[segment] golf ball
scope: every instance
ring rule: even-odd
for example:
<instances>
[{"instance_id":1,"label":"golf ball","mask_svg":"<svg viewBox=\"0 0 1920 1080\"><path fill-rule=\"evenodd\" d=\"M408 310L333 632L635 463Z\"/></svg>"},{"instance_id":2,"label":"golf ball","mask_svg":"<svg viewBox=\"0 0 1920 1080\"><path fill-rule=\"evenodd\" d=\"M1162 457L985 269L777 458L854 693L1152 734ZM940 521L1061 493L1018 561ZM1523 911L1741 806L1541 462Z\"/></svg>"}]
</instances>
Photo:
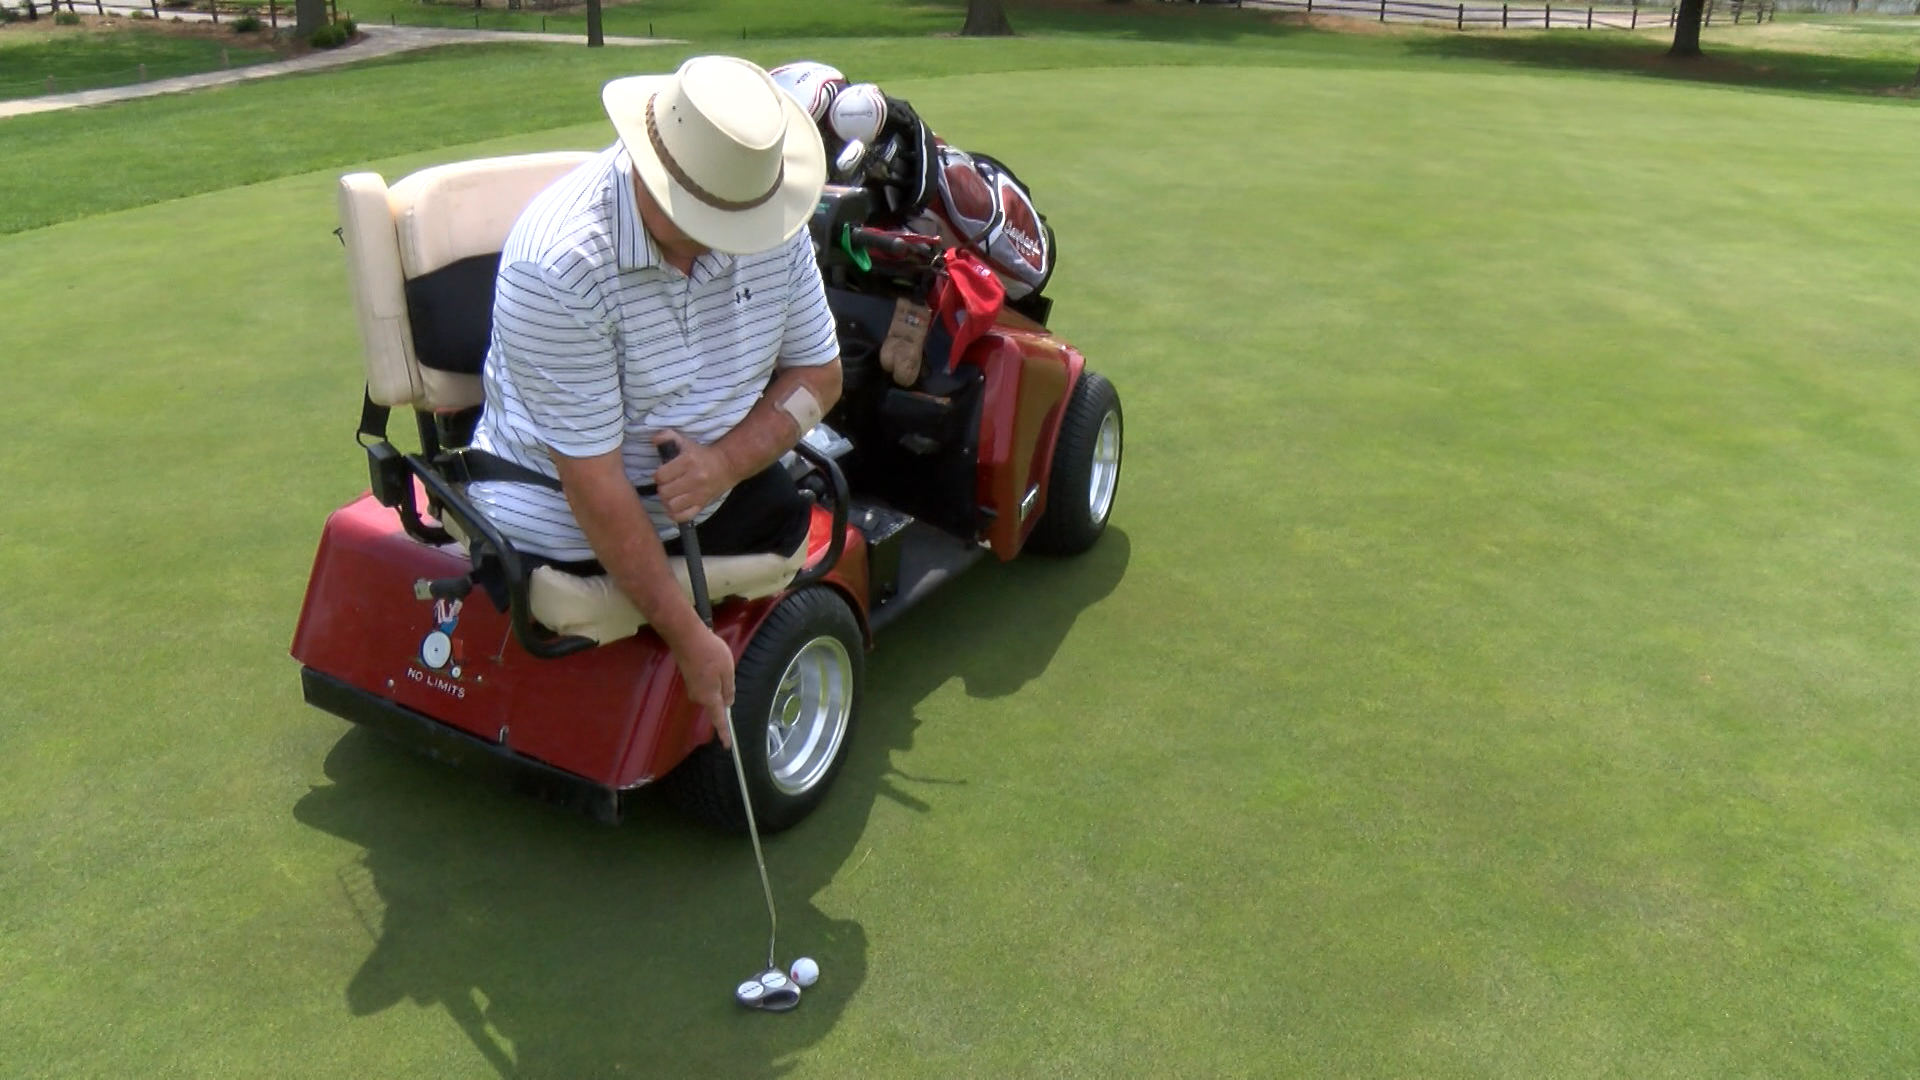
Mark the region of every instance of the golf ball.
<instances>
[{"instance_id":1,"label":"golf ball","mask_svg":"<svg viewBox=\"0 0 1920 1080\"><path fill-rule=\"evenodd\" d=\"M801 987L805 988L813 986L819 976L819 969L817 963L810 958L802 957L793 962L790 971L790 975L793 981Z\"/></svg>"}]
</instances>

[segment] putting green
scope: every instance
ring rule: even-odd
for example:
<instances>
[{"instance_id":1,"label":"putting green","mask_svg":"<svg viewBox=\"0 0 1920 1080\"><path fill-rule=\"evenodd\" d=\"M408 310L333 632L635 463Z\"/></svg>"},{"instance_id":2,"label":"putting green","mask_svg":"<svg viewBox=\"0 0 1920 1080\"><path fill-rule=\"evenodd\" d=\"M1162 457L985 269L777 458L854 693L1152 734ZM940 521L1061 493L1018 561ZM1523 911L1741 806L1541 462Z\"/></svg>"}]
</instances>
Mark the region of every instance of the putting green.
<instances>
[{"instance_id":1,"label":"putting green","mask_svg":"<svg viewBox=\"0 0 1920 1080\"><path fill-rule=\"evenodd\" d=\"M1917 749L1907 737L1916 621L1915 408L1910 111L1859 104L1555 75L1197 68L947 78L895 84L948 138L1014 163L1061 235L1056 326L1120 386L1130 427L1114 531L1085 559L984 567L895 626L871 660L868 707L849 767L820 815L769 845L787 954L811 953L825 974L795 1015L742 1015L729 999L762 947L751 855L652 808L613 831L477 787L302 706L286 647L322 515L358 489L356 345L332 223L332 174L300 176L0 238L1 347L10 362L0 472L11 480L0 528L0 872L0 1022L8 1071L32 1074L695 1076L1896 1076L1916 1069ZM605 141L598 124L378 165L391 177L429 160Z\"/></svg>"}]
</instances>

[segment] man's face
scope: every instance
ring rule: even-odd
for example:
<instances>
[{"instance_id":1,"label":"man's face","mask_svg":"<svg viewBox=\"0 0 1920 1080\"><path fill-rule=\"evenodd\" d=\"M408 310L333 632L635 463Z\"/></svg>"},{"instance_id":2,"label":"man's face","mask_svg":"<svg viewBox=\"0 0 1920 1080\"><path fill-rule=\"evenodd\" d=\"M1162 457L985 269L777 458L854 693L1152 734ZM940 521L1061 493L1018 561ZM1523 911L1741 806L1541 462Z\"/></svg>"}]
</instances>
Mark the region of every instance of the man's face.
<instances>
[{"instance_id":1,"label":"man's face","mask_svg":"<svg viewBox=\"0 0 1920 1080\"><path fill-rule=\"evenodd\" d=\"M663 250L670 255L692 259L708 253L711 249L699 243L675 226L636 174L634 178L638 207L643 226Z\"/></svg>"}]
</instances>

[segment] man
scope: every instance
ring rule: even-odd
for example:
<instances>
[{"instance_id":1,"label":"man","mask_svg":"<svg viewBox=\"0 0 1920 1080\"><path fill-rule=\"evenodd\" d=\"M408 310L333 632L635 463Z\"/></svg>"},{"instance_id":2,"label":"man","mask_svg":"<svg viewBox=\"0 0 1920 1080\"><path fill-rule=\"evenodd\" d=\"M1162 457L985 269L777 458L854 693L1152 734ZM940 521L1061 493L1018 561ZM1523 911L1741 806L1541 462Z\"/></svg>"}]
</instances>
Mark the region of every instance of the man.
<instances>
[{"instance_id":1,"label":"man","mask_svg":"<svg viewBox=\"0 0 1920 1080\"><path fill-rule=\"evenodd\" d=\"M840 396L840 372L834 328L805 224L818 202L826 170L822 141L809 118L755 64L727 57L698 57L670 76L629 77L606 84L602 99L620 141L537 196L514 226L502 251L491 344L484 371L486 407L473 446L537 474L525 482L493 480L471 484L469 497L517 547L571 570L605 569L671 649L692 700L714 711L733 702L733 658L729 647L702 623L667 566L682 527L694 527L705 553L792 552L805 540L809 507L777 462ZM679 456L664 464L660 447L677 443Z\"/></svg>"}]
</instances>

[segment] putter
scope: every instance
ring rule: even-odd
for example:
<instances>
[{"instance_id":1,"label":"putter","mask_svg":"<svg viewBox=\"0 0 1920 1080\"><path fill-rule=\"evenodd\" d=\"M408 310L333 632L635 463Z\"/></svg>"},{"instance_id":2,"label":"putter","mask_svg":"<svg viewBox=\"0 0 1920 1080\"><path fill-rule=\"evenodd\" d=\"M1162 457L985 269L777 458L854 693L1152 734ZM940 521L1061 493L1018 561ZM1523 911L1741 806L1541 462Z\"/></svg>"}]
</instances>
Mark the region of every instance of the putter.
<instances>
[{"instance_id":1,"label":"putter","mask_svg":"<svg viewBox=\"0 0 1920 1080\"><path fill-rule=\"evenodd\" d=\"M786 1011L798 1006L801 990L776 964L777 916L740 751L739 736L733 725L730 707L722 710L722 720L728 732L728 742L739 786L769 920L769 937L766 967L762 973L740 984L735 991L736 1000L741 1006L766 1011ZM699 543L692 524L688 523L680 527L682 554L686 561L694 605L703 622L712 628L713 618ZM677 443L666 443L659 448L663 462L672 460L680 452Z\"/></svg>"}]
</instances>

